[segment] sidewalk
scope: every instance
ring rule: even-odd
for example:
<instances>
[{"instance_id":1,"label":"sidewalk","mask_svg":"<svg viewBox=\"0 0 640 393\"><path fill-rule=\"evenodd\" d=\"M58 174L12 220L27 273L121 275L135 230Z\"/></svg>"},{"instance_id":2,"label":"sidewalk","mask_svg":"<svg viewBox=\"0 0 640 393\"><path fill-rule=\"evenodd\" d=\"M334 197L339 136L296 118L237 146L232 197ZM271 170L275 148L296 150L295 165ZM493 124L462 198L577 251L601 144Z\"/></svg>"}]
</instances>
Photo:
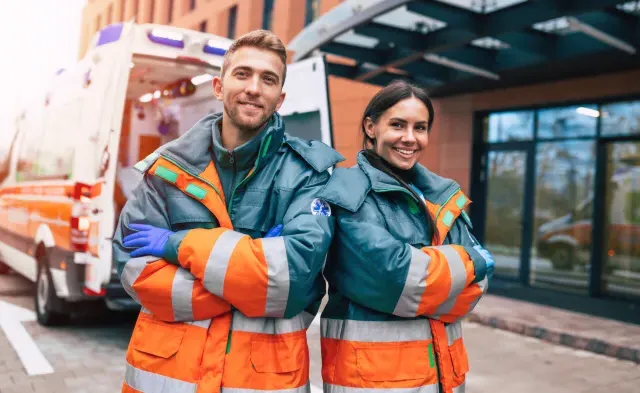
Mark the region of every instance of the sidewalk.
<instances>
[{"instance_id":1,"label":"sidewalk","mask_svg":"<svg viewBox=\"0 0 640 393\"><path fill-rule=\"evenodd\" d=\"M544 340L549 342L574 348L593 352L621 359L635 362L640 364L640 325L631 324L551 307L487 294L482 299L472 313L468 316L467 320L493 327Z\"/></svg>"}]
</instances>

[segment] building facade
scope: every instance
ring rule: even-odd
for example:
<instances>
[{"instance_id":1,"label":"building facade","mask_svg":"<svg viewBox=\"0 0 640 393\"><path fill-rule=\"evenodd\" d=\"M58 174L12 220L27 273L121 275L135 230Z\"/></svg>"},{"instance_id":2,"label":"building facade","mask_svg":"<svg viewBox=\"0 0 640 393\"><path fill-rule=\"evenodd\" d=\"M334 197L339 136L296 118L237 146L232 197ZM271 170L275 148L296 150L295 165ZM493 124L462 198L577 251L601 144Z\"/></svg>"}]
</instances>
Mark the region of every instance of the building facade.
<instances>
[{"instance_id":1,"label":"building facade","mask_svg":"<svg viewBox=\"0 0 640 393\"><path fill-rule=\"evenodd\" d=\"M476 233L496 257L497 276L529 286L588 296L630 299L634 302L640 300L640 82L640 67L577 78L569 77L550 82L495 89L435 99L436 119L423 164L438 174L457 180L473 201L471 211ZM85 7L80 55L84 53L93 34L111 22L134 19L141 23L154 22L205 31L232 38L258 28L270 29L288 43L308 24L342 2L338 0L92 0ZM380 87L330 75L329 81L334 147L348 159L341 165L352 166L362 145L359 123L364 107Z\"/></svg>"}]
</instances>

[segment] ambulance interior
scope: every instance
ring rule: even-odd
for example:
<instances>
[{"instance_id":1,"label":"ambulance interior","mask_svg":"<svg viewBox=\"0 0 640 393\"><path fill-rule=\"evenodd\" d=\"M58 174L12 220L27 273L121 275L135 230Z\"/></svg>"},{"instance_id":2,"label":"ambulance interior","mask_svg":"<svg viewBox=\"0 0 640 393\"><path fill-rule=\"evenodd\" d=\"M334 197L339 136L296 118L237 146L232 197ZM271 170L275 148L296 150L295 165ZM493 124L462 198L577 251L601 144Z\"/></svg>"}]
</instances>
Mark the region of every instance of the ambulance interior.
<instances>
[{"instance_id":1,"label":"ambulance interior","mask_svg":"<svg viewBox=\"0 0 640 393\"><path fill-rule=\"evenodd\" d=\"M180 136L188 130L199 120L207 114L222 111L222 103L214 98L211 81L214 75L218 74L220 70L206 63L190 59L177 60L141 55L133 55L126 97L126 101L121 131L115 190L116 218L129 195L143 177L132 167L138 162L154 151L160 146Z\"/></svg>"}]
</instances>

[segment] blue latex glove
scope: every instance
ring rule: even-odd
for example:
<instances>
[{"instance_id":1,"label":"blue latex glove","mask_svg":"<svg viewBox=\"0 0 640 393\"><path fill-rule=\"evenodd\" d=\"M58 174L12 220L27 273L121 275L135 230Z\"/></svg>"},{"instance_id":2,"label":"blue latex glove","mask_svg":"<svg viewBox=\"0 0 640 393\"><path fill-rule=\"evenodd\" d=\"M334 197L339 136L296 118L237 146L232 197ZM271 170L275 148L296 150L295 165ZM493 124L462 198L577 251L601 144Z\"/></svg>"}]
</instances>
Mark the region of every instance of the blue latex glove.
<instances>
[{"instance_id":1,"label":"blue latex glove","mask_svg":"<svg viewBox=\"0 0 640 393\"><path fill-rule=\"evenodd\" d=\"M140 224L130 224L128 227L138 232L126 236L123 240L124 247L129 248L136 248L130 254L131 257L139 257L149 255L151 255L162 258L163 256L164 249L170 235L174 234L173 231L162 228L158 228L150 225Z\"/></svg>"},{"instance_id":2,"label":"blue latex glove","mask_svg":"<svg viewBox=\"0 0 640 393\"><path fill-rule=\"evenodd\" d=\"M481 245L477 245L473 248L480 253L485 260L486 264L486 274L489 280L490 279L491 279L493 275L494 269L494 261L492 257L488 251L480 246Z\"/></svg>"},{"instance_id":3,"label":"blue latex glove","mask_svg":"<svg viewBox=\"0 0 640 393\"><path fill-rule=\"evenodd\" d=\"M280 224L275 226L271 229L269 231L264 237L267 238L271 237L275 237L279 236L282 230L283 226L284 225Z\"/></svg>"}]
</instances>

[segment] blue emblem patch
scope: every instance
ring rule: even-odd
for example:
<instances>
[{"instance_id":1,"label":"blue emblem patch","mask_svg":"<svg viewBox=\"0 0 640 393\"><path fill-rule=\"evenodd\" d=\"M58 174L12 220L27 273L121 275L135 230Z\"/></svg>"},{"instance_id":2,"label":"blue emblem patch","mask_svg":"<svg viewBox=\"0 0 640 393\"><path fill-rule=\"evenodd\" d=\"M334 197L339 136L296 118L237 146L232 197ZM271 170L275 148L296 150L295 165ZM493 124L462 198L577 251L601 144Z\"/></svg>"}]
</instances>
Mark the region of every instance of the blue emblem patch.
<instances>
[{"instance_id":1,"label":"blue emblem patch","mask_svg":"<svg viewBox=\"0 0 640 393\"><path fill-rule=\"evenodd\" d=\"M311 211L313 215L331 216L331 209L328 203L323 200L316 198L311 203Z\"/></svg>"}]
</instances>

